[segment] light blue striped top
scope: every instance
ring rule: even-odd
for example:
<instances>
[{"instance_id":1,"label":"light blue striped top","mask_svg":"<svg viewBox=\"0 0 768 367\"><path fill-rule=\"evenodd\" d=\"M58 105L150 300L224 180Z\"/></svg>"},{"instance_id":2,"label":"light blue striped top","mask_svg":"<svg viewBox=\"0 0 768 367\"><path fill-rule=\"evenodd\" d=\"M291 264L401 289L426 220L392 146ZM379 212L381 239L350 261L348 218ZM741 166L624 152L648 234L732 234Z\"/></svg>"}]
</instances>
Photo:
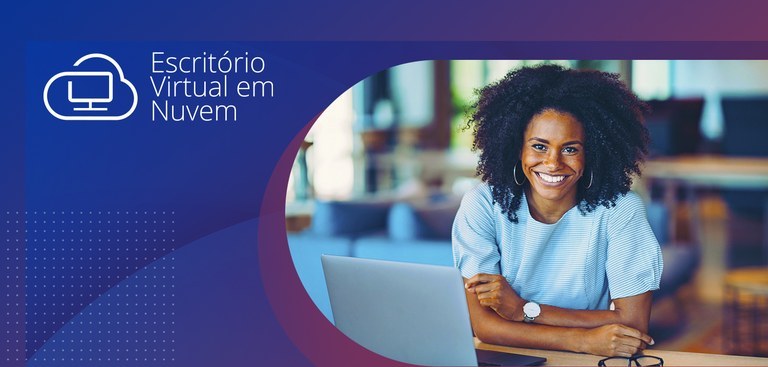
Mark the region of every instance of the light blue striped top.
<instances>
[{"instance_id":1,"label":"light blue striped top","mask_svg":"<svg viewBox=\"0 0 768 367\"><path fill-rule=\"evenodd\" d=\"M512 223L493 200L490 187L484 182L465 194L453 225L452 237L454 265L458 267L464 277L469 278L479 273L502 274L522 298L544 304L573 309L608 309L611 300L631 296L658 289L663 266L660 247L648 223L644 205L638 195L632 192L618 198L614 208L599 207L583 216L576 206L567 212L556 224L544 224L532 218L524 196L518 211L519 224Z\"/></svg>"}]
</instances>

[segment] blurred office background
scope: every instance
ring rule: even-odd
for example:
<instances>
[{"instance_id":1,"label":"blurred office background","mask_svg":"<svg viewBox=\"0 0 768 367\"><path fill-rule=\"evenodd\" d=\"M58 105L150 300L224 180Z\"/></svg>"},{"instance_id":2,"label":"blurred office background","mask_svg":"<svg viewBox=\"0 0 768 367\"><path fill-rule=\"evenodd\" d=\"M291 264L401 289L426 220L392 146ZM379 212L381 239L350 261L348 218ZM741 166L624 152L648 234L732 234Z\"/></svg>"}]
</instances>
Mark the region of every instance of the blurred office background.
<instances>
[{"instance_id":1,"label":"blurred office background","mask_svg":"<svg viewBox=\"0 0 768 367\"><path fill-rule=\"evenodd\" d=\"M512 68L553 62L570 68L596 69L615 73L654 109L645 119L652 138L650 157L642 178L637 179L633 189L645 198L650 222L665 251L665 277L655 297L651 331L663 349L768 356L768 218L768 61L634 60L495 60L491 61L422 61L397 66L366 78L336 99L315 123L298 152L288 184L285 212L289 243L298 274L320 311L332 320L319 261L320 253L451 265L450 226L461 195L478 182L471 130L464 129L475 90L502 77Z\"/></svg>"}]
</instances>

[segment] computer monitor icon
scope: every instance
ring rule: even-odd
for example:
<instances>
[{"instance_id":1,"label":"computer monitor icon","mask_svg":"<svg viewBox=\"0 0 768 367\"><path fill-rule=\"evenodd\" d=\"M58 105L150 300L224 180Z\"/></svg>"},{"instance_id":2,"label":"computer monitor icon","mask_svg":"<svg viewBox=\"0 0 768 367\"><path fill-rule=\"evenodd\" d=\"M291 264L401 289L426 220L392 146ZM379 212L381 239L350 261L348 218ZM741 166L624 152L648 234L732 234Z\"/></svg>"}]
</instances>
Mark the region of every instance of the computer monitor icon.
<instances>
[{"instance_id":1,"label":"computer monitor icon","mask_svg":"<svg viewBox=\"0 0 768 367\"><path fill-rule=\"evenodd\" d=\"M72 79L68 81L68 100L72 103L87 103L88 107L76 107L72 109L75 111L107 111L108 107L94 107L93 103L110 103L113 99L113 73L106 71L89 71L85 72L72 72Z\"/></svg>"}]
</instances>

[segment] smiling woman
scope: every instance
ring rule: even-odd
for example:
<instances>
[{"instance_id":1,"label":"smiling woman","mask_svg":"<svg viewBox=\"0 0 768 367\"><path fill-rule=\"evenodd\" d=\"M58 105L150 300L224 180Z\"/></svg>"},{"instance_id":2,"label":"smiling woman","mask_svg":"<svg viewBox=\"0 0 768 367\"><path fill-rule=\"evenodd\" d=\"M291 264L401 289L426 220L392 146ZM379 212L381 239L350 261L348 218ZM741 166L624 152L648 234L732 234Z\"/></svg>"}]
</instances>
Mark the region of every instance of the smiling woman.
<instances>
[{"instance_id":1,"label":"smiling woman","mask_svg":"<svg viewBox=\"0 0 768 367\"><path fill-rule=\"evenodd\" d=\"M647 331L653 290L658 289L662 268L661 250L646 218L645 209L639 197L629 191L633 174L640 174L639 165L647 152L647 133L641 121L646 106L613 75L594 71L577 71L549 65L512 71L500 81L482 89L469 125L475 132L474 148L481 151L478 170L484 182L465 195L455 221L452 234L454 262L466 279L467 296L474 333L484 342L516 346L566 350L611 356L632 356L654 343Z\"/></svg>"},{"instance_id":2,"label":"smiling woman","mask_svg":"<svg viewBox=\"0 0 768 367\"><path fill-rule=\"evenodd\" d=\"M580 123L572 115L552 109L546 109L533 117L524 134L524 146L522 150L520 160L523 172L532 187L529 200L533 201L531 214L536 220L546 223L554 223L567 211L576 204L577 184L583 175L585 158L583 152L584 133Z\"/></svg>"}]
</instances>

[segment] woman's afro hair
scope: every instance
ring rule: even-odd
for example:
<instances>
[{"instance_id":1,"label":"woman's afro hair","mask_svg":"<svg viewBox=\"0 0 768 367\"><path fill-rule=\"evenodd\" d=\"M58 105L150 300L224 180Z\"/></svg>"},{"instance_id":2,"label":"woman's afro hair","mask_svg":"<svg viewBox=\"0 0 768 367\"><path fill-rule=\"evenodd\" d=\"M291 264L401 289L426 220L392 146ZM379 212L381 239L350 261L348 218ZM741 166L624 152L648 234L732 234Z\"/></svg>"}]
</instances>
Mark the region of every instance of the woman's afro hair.
<instances>
[{"instance_id":1,"label":"woman's afro hair","mask_svg":"<svg viewBox=\"0 0 768 367\"><path fill-rule=\"evenodd\" d=\"M614 206L617 198L629 191L634 175L640 175L640 165L647 154L648 133L642 122L643 116L648 110L648 106L643 102L618 79L619 75L589 70L573 70L554 65L545 65L536 67L526 67L512 71L500 80L478 90L478 100L474 103L467 126L473 129L474 139L473 150L481 152L477 173L491 187L494 202L498 203L510 221L517 223L517 212L520 206L523 189L528 183L517 185L513 176L513 169L518 163L522 147L524 133L533 116L547 109L572 114L582 125L585 136L585 177L592 174L592 184L583 178L578 186L577 197L579 210L583 213L590 212L600 205L607 207Z\"/></svg>"}]
</instances>

